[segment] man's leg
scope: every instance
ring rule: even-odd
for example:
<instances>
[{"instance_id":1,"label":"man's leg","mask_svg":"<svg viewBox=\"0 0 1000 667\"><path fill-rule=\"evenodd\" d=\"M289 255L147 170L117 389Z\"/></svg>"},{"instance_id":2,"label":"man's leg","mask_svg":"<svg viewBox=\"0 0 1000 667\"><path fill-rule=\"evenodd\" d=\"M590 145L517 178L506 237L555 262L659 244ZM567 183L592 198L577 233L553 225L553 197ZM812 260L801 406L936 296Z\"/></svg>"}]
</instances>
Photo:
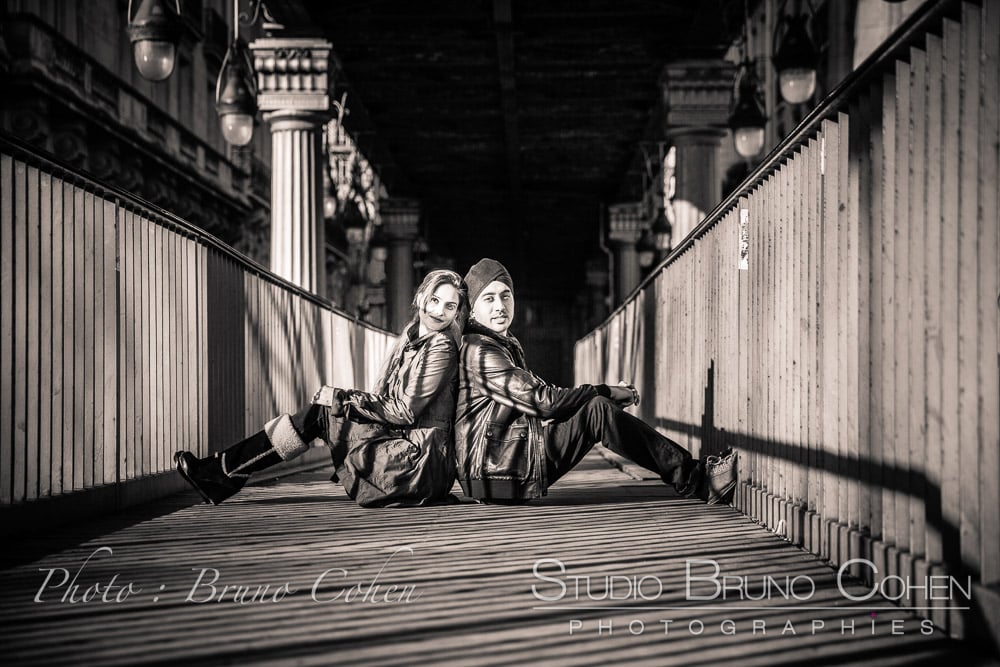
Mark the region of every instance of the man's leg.
<instances>
[{"instance_id":1,"label":"man's leg","mask_svg":"<svg viewBox=\"0 0 1000 667\"><path fill-rule=\"evenodd\" d=\"M664 482L680 486L686 484L696 463L685 449L662 435L640 419L624 411L609 399L598 397L589 401L570 417L565 420L549 424L545 429L547 468L549 485L563 476L581 460L596 442L602 442L605 447L660 475Z\"/></svg>"}]
</instances>

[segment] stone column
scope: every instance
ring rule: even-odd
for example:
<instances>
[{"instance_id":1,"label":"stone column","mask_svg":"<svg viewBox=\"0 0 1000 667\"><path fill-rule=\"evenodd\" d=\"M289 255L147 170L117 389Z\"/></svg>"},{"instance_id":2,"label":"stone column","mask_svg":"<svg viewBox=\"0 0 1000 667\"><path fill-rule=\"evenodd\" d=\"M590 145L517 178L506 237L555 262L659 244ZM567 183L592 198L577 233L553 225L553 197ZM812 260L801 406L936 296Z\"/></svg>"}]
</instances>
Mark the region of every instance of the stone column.
<instances>
[{"instance_id":1,"label":"stone column","mask_svg":"<svg viewBox=\"0 0 1000 667\"><path fill-rule=\"evenodd\" d=\"M329 78L330 43L321 39L307 38L261 38L250 44L259 92L257 101L272 134L271 238L270 264L273 272L308 291L321 295L325 293L325 245L322 209L322 134L324 125L330 117Z\"/></svg>"},{"instance_id":2,"label":"stone column","mask_svg":"<svg viewBox=\"0 0 1000 667\"><path fill-rule=\"evenodd\" d=\"M668 65L661 80L665 112L664 138L675 148L675 187L672 200L664 204L672 209L673 235L675 240L683 239L722 198L721 186L727 165L720 165L720 151L723 139L728 135L727 122L735 72L732 64L719 60L687 60Z\"/></svg>"},{"instance_id":3,"label":"stone column","mask_svg":"<svg viewBox=\"0 0 1000 667\"><path fill-rule=\"evenodd\" d=\"M392 198L380 200L379 211L385 236L388 243L388 255L386 265L386 285L388 318L391 330L398 331L409 318L414 289L413 278L413 244L419 233L419 202L411 199Z\"/></svg>"},{"instance_id":4,"label":"stone column","mask_svg":"<svg viewBox=\"0 0 1000 667\"><path fill-rule=\"evenodd\" d=\"M604 254L599 257L590 259L586 264L585 278L587 287L587 310L589 314L589 318L586 324L588 329L595 327L606 319L609 313L609 299L608 290L609 276L607 268L607 258Z\"/></svg>"},{"instance_id":5,"label":"stone column","mask_svg":"<svg viewBox=\"0 0 1000 667\"><path fill-rule=\"evenodd\" d=\"M718 152L726 132L720 129L706 128L695 130L685 130L672 133L670 139L676 151L675 175L675 188L671 202L674 219L674 235L676 239L683 239L721 200L721 189L724 172L718 169Z\"/></svg>"},{"instance_id":6,"label":"stone column","mask_svg":"<svg viewBox=\"0 0 1000 667\"><path fill-rule=\"evenodd\" d=\"M644 228L643 206L641 202L629 202L609 206L609 230L608 237L614 252L614 306L621 304L640 282L641 277L640 268L636 251L636 244L640 237Z\"/></svg>"}]
</instances>

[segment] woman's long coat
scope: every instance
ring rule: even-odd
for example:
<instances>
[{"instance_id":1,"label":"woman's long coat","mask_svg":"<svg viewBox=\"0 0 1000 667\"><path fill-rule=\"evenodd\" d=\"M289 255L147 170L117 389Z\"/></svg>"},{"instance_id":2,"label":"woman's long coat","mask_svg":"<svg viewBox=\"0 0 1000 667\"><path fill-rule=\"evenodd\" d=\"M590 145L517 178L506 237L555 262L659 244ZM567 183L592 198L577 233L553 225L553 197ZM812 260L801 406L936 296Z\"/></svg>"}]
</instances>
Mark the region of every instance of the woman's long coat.
<instances>
[{"instance_id":1,"label":"woman's long coat","mask_svg":"<svg viewBox=\"0 0 1000 667\"><path fill-rule=\"evenodd\" d=\"M418 504L453 499L450 492L455 480L453 425L456 399L458 348L453 339L444 332L433 332L422 337L412 338L405 345L401 359L395 369L391 369L383 392L376 394L353 389L343 392L344 417L329 421L329 437L338 476L348 494L363 506L381 506L393 504Z\"/></svg>"}]
</instances>

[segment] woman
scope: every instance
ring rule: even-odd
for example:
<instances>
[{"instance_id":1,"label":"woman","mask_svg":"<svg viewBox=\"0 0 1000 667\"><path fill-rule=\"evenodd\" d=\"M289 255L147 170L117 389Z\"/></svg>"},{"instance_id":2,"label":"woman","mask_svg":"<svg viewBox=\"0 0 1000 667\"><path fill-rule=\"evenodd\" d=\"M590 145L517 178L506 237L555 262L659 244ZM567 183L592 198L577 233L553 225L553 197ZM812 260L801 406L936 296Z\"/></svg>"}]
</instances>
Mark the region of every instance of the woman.
<instances>
[{"instance_id":1,"label":"woman","mask_svg":"<svg viewBox=\"0 0 1000 667\"><path fill-rule=\"evenodd\" d=\"M428 274L416 292L413 302L414 314L391 353L373 393L323 386L314 396L313 403L294 415L284 414L267 423L263 430L215 455L201 459L184 450L174 456L179 473L209 502L219 504L239 491L252 473L301 455L313 439L322 437L330 448L340 481L350 497L363 506L410 505L449 499L455 477L452 427L454 415L458 350L457 344L468 305L461 277L450 270L435 270Z\"/></svg>"}]
</instances>

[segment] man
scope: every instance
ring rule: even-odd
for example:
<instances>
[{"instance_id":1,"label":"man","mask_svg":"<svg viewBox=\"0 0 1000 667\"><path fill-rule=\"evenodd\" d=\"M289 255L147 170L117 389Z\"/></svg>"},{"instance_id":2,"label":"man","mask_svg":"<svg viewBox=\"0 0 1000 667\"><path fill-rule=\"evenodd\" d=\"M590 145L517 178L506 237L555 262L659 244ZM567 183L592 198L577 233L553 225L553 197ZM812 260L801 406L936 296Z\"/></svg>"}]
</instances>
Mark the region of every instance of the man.
<instances>
[{"instance_id":1,"label":"man","mask_svg":"<svg viewBox=\"0 0 1000 667\"><path fill-rule=\"evenodd\" d=\"M683 495L695 492L701 481L703 467L690 453L623 409L639 400L632 386L584 385L570 389L549 385L527 369L521 344L508 332L516 312L512 278L501 263L486 257L475 264L465 277L471 310L460 354L458 405L456 415L456 446L458 477L466 495L483 501L519 502L545 495L548 487L580 462L596 441L660 475L664 482L674 484Z\"/></svg>"}]
</instances>

